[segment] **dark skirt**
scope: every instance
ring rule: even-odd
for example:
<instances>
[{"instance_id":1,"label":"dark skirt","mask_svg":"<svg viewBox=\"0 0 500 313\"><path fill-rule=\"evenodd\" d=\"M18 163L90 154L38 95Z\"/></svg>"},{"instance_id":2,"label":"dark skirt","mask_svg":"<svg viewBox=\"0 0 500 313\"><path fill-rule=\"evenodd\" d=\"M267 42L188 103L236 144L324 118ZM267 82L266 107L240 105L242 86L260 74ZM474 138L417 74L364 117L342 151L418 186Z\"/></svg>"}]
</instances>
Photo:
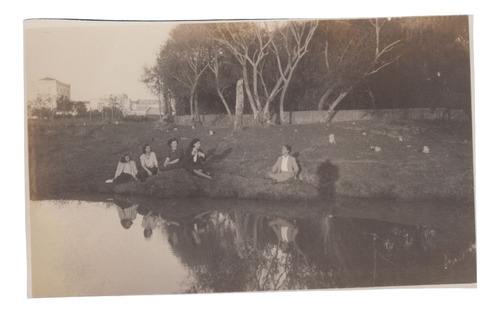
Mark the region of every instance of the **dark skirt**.
<instances>
[{"instance_id":1,"label":"dark skirt","mask_svg":"<svg viewBox=\"0 0 500 313\"><path fill-rule=\"evenodd\" d=\"M191 171L195 170L199 170L203 171L204 170L204 166L203 166L205 162L204 158L201 158L201 157L197 159L197 163L192 160L191 159L186 162L185 161L185 166L186 170Z\"/></svg>"},{"instance_id":2,"label":"dark skirt","mask_svg":"<svg viewBox=\"0 0 500 313\"><path fill-rule=\"evenodd\" d=\"M183 168L185 167L183 163L181 162L177 162L179 163L171 164L170 164L165 167L166 166L161 166L160 169L160 171L167 171L176 169Z\"/></svg>"},{"instance_id":3,"label":"dark skirt","mask_svg":"<svg viewBox=\"0 0 500 313\"><path fill-rule=\"evenodd\" d=\"M137 177L137 178L142 181L149 177L148 173L142 168L138 170ZM158 167L150 168L148 166L148 170L152 172L152 175L156 175L158 172Z\"/></svg>"},{"instance_id":4,"label":"dark skirt","mask_svg":"<svg viewBox=\"0 0 500 313\"><path fill-rule=\"evenodd\" d=\"M120 175L115 178L114 178L113 182L116 184L126 183L131 181L135 180L133 176L131 174L125 173L121 173Z\"/></svg>"}]
</instances>

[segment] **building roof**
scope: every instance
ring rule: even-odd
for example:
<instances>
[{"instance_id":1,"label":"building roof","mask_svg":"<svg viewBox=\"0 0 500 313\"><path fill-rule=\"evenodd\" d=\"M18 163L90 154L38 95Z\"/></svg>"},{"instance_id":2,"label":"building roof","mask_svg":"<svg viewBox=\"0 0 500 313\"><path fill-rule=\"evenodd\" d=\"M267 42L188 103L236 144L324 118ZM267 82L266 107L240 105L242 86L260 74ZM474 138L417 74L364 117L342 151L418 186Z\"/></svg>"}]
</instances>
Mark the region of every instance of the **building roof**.
<instances>
[{"instance_id":1,"label":"building roof","mask_svg":"<svg viewBox=\"0 0 500 313\"><path fill-rule=\"evenodd\" d=\"M65 83L62 82L50 77L46 77L39 80L42 81L55 81L60 84L70 86L69 84Z\"/></svg>"}]
</instances>

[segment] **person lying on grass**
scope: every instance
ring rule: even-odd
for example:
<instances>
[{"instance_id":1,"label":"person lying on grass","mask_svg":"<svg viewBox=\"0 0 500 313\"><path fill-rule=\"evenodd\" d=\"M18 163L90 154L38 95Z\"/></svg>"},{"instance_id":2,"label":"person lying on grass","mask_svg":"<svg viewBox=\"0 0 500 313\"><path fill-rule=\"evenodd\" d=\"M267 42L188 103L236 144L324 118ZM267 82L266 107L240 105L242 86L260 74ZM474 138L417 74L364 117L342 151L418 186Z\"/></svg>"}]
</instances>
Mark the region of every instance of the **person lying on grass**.
<instances>
[{"instance_id":1,"label":"person lying on grass","mask_svg":"<svg viewBox=\"0 0 500 313\"><path fill-rule=\"evenodd\" d=\"M123 154L120 158L116 169L114 178L106 181L106 182L111 183L115 183L117 184L129 182L137 179L136 176L138 171L137 170L136 163L131 158L129 154Z\"/></svg>"},{"instance_id":2,"label":"person lying on grass","mask_svg":"<svg viewBox=\"0 0 500 313\"><path fill-rule=\"evenodd\" d=\"M143 153L140 157L141 166L142 168L138 171L137 178L143 181L148 177L158 174L158 163L155 152L153 152L151 147L148 143L143 146Z\"/></svg>"},{"instance_id":3,"label":"person lying on grass","mask_svg":"<svg viewBox=\"0 0 500 313\"><path fill-rule=\"evenodd\" d=\"M283 145L282 148L282 154L274 165L271 171L267 176L272 179L273 179L274 183L284 182L296 177L299 169L296 160L290 153L292 149L290 145Z\"/></svg>"},{"instance_id":4,"label":"person lying on grass","mask_svg":"<svg viewBox=\"0 0 500 313\"><path fill-rule=\"evenodd\" d=\"M182 149L178 147L179 144L177 139L175 138L174 138L169 140L167 144L169 146L166 153L166 157L165 161L163 165L164 167L160 170L165 171L182 167L182 162L184 155Z\"/></svg>"},{"instance_id":5,"label":"person lying on grass","mask_svg":"<svg viewBox=\"0 0 500 313\"><path fill-rule=\"evenodd\" d=\"M201 177L212 179L211 174L204 169L205 155L202 149L200 149L201 144L200 140L197 138L192 140L189 146L188 150L185 164L185 168L189 171Z\"/></svg>"}]
</instances>

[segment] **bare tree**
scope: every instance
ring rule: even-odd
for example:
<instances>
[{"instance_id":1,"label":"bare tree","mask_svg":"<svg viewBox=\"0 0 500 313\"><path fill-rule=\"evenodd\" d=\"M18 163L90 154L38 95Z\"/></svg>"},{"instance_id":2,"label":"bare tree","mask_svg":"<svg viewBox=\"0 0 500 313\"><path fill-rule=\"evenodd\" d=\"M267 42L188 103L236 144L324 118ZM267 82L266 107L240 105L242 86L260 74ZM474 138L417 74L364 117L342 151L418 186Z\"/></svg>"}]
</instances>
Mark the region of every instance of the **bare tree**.
<instances>
[{"instance_id":1,"label":"bare tree","mask_svg":"<svg viewBox=\"0 0 500 313\"><path fill-rule=\"evenodd\" d=\"M271 51L275 54L278 66L280 77L280 79L283 83L280 96L279 105L280 119L281 123L287 123L284 112L284 107L285 97L291 80L295 70L300 61L308 51L308 47L311 40L318 25L318 20L305 22L293 21L288 23L283 27L277 30L279 36L273 37ZM279 37L280 42L277 41Z\"/></svg>"},{"instance_id":2,"label":"bare tree","mask_svg":"<svg viewBox=\"0 0 500 313\"><path fill-rule=\"evenodd\" d=\"M278 92L279 87L282 82L282 78L274 84L271 93L268 92L263 73L263 67L271 45L273 34L267 29L265 24L253 23L248 23L222 23L217 26L216 40L230 52L235 58L241 67L244 85L248 100L250 104L255 120L266 122L270 120L269 107L271 102ZM261 98L265 100L265 104L262 104Z\"/></svg>"},{"instance_id":3,"label":"bare tree","mask_svg":"<svg viewBox=\"0 0 500 313\"><path fill-rule=\"evenodd\" d=\"M223 104L229 116L232 116L232 114L223 92L223 88L221 86L221 78L220 76L221 62L224 58L224 50L216 48L213 50L213 54L209 63L209 68L213 73L215 77L216 89L217 93Z\"/></svg>"},{"instance_id":4,"label":"bare tree","mask_svg":"<svg viewBox=\"0 0 500 313\"><path fill-rule=\"evenodd\" d=\"M368 35L374 37L374 44L371 48L373 52L372 56L367 60L370 62L349 62L339 64L344 71L348 71L350 67L354 66L357 68L352 70L359 73L359 76L354 78L350 84L346 86L340 91L335 99L330 105L328 110L321 120L322 123L329 121L332 117L338 104L349 94L356 85L370 75L374 74L393 63L401 56L399 55L394 56L389 53L401 42L401 39L396 40L384 45L380 40L382 26L388 21L386 20L374 19L369 21L372 28ZM353 41L348 42L345 51L349 51L355 55L359 55L368 48L366 45L370 45L370 41L365 39L367 36L361 33L358 38L363 40L357 40L355 46L354 44L355 49L352 49L351 45ZM328 96L335 90L332 86L327 90ZM339 60L343 60L346 55L342 52L339 57L336 58ZM318 107L322 108L323 97ZM351 54L350 61L355 61Z\"/></svg>"}]
</instances>

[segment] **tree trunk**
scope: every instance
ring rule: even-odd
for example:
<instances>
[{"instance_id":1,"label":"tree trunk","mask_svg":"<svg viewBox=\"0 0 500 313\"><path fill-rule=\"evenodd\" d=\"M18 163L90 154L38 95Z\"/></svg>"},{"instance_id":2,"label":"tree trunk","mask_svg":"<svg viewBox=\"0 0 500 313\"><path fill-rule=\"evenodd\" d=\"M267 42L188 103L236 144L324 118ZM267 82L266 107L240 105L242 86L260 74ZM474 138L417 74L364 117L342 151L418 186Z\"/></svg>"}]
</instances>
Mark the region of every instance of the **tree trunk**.
<instances>
[{"instance_id":1,"label":"tree trunk","mask_svg":"<svg viewBox=\"0 0 500 313\"><path fill-rule=\"evenodd\" d=\"M222 101L229 116L232 116L232 114L231 112L228 104L224 97L224 96L221 90L220 89L218 81L217 84L217 92Z\"/></svg>"},{"instance_id":2,"label":"tree trunk","mask_svg":"<svg viewBox=\"0 0 500 313\"><path fill-rule=\"evenodd\" d=\"M290 79L284 81L284 85L280 96L280 123L283 124L287 123L291 123L290 118L285 118L284 106L284 102L286 94L290 81Z\"/></svg>"},{"instance_id":3,"label":"tree trunk","mask_svg":"<svg viewBox=\"0 0 500 313\"><path fill-rule=\"evenodd\" d=\"M194 121L199 122L200 120L199 109L198 96L198 95L195 91L194 100L194 117L193 115Z\"/></svg>"},{"instance_id":4,"label":"tree trunk","mask_svg":"<svg viewBox=\"0 0 500 313\"><path fill-rule=\"evenodd\" d=\"M248 71L246 68L246 64L244 64L242 69L243 75L243 80L245 89L252 111L254 115L254 119L258 114L258 110L254 101L250 86L249 84Z\"/></svg>"},{"instance_id":5,"label":"tree trunk","mask_svg":"<svg viewBox=\"0 0 500 313\"><path fill-rule=\"evenodd\" d=\"M213 70L216 81L216 89L219 96L224 105L227 112L230 117L232 114L230 110L229 106L226 100L220 87L219 74L219 67L218 62L219 61L215 60L215 64Z\"/></svg>"},{"instance_id":6,"label":"tree trunk","mask_svg":"<svg viewBox=\"0 0 500 313\"><path fill-rule=\"evenodd\" d=\"M195 95L194 88L192 88L190 94L190 111L191 119L194 120L194 99Z\"/></svg>"},{"instance_id":7,"label":"tree trunk","mask_svg":"<svg viewBox=\"0 0 500 313\"><path fill-rule=\"evenodd\" d=\"M342 92L330 106L330 108L329 109L321 120L320 123L325 123L329 121L332 118L335 111L335 109L340 102L348 95L350 90L345 90L347 91Z\"/></svg>"},{"instance_id":8,"label":"tree trunk","mask_svg":"<svg viewBox=\"0 0 500 313\"><path fill-rule=\"evenodd\" d=\"M332 93L334 91L334 87L332 86L324 93L320 100L318 104L318 109L319 111L323 110L323 109L325 105L326 101Z\"/></svg>"},{"instance_id":9,"label":"tree trunk","mask_svg":"<svg viewBox=\"0 0 500 313\"><path fill-rule=\"evenodd\" d=\"M235 116L234 119L235 119L234 124L234 130L237 131L242 129L243 127L243 116L244 96L243 83L243 79L237 80L236 93Z\"/></svg>"},{"instance_id":10,"label":"tree trunk","mask_svg":"<svg viewBox=\"0 0 500 313\"><path fill-rule=\"evenodd\" d=\"M376 108L376 104L375 97L373 93L369 87L367 87L367 92L370 98L371 102L371 106L374 108Z\"/></svg>"}]
</instances>

